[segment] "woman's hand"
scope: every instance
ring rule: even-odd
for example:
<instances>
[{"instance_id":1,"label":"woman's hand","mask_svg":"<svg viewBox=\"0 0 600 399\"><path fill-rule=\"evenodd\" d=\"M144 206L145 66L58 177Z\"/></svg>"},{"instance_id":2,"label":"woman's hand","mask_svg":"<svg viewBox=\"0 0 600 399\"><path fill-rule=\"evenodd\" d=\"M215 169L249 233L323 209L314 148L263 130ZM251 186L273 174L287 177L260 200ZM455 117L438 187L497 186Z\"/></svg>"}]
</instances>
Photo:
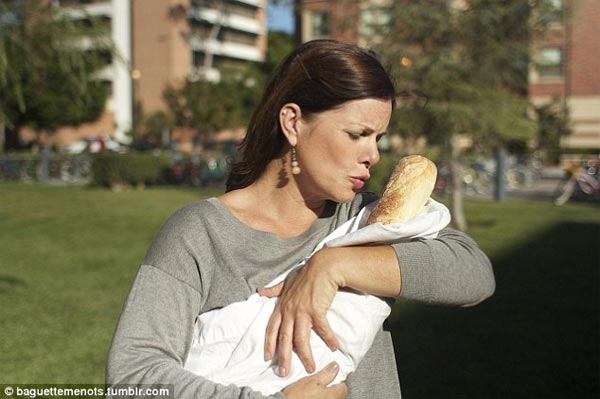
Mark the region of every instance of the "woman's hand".
<instances>
[{"instance_id":1,"label":"woman's hand","mask_svg":"<svg viewBox=\"0 0 600 399\"><path fill-rule=\"evenodd\" d=\"M327 385L333 381L339 370L337 363L331 363L316 374L305 377L286 387L283 391L286 399L344 399L347 395L347 387L345 383L340 383L327 388Z\"/></svg>"},{"instance_id":2,"label":"woman's hand","mask_svg":"<svg viewBox=\"0 0 600 399\"><path fill-rule=\"evenodd\" d=\"M291 364L292 350L295 350L308 373L313 373L315 369L315 364L310 346L311 329L315 331L324 341L333 352L338 348L338 341L328 322L326 315L335 295L340 287L337 276L328 268L327 249L323 249L312 256L304 267L288 276L285 281L271 288L259 288L258 293L263 296L272 297L281 296L268 323L265 340L265 360L272 360L277 351L279 367L279 375L283 377L289 373Z\"/></svg>"},{"instance_id":3,"label":"woman's hand","mask_svg":"<svg viewBox=\"0 0 600 399\"><path fill-rule=\"evenodd\" d=\"M264 296L280 298L268 323L265 341L265 361L272 360L277 352L279 365L279 375L284 376L288 375L291 362L292 350L295 350L308 373L315 372L315 366L310 345L311 328L319 335L333 352L339 347L338 341L327 320L326 315L336 294L340 288L350 288L377 296L394 297L399 294L401 287L401 278L396 251L390 246L371 246L369 247L354 247L324 248L314 254L302 268L292 274L283 282L271 288L260 288L257 293Z\"/></svg>"}]
</instances>

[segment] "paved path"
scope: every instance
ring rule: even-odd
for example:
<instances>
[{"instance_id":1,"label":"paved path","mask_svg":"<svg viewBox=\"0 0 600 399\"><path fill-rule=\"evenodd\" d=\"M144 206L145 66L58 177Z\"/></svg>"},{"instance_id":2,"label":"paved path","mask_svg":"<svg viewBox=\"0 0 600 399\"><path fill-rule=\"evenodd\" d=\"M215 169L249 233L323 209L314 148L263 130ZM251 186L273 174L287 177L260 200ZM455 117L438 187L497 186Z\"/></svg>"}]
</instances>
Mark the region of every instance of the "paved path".
<instances>
[{"instance_id":1,"label":"paved path","mask_svg":"<svg viewBox=\"0 0 600 399\"><path fill-rule=\"evenodd\" d=\"M527 200L553 203L554 199L559 195L558 192L559 185L565 174L564 170L559 167L550 167L542 170L541 178L534 182L529 186L516 189L507 189L505 199L508 200ZM493 194L486 196L481 196L479 198L493 200ZM599 200L589 200L600 204ZM569 201L576 201L572 199Z\"/></svg>"},{"instance_id":2,"label":"paved path","mask_svg":"<svg viewBox=\"0 0 600 399\"><path fill-rule=\"evenodd\" d=\"M544 169L541 174L541 178L534 182L529 186L516 189L507 189L505 197L506 200L529 200L547 202L552 202L556 196L558 186L561 180L564 175L564 171L559 167L550 167ZM493 194L482 196L478 196L478 198L493 200L494 199ZM474 198L477 196L467 196L467 198Z\"/></svg>"}]
</instances>

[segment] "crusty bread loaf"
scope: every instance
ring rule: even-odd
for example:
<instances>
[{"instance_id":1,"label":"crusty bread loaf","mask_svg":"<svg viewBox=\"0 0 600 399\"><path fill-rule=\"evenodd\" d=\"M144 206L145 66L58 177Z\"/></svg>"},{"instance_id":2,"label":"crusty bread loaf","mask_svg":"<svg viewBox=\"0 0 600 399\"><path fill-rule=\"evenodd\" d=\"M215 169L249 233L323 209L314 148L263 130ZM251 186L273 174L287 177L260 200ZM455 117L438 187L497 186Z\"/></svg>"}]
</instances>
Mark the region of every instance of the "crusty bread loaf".
<instances>
[{"instance_id":1,"label":"crusty bread loaf","mask_svg":"<svg viewBox=\"0 0 600 399\"><path fill-rule=\"evenodd\" d=\"M437 173L436 165L428 159L419 155L412 155L403 158L399 161L392 173L384 189L380 199L370 215L367 222L369 224L380 222L384 224L388 224L394 222L405 222L415 217L420 213L434 189Z\"/></svg>"}]
</instances>

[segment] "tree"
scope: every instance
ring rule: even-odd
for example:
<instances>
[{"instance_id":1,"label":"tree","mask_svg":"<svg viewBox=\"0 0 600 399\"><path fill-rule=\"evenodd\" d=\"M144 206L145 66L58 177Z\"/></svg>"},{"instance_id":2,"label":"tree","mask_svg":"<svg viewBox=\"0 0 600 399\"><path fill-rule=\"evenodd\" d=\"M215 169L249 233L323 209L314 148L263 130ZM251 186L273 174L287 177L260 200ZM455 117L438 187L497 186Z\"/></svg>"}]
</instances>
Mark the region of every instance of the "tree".
<instances>
[{"instance_id":1,"label":"tree","mask_svg":"<svg viewBox=\"0 0 600 399\"><path fill-rule=\"evenodd\" d=\"M211 134L225 128L235 128L247 125L259 99L264 84L282 58L292 50L293 44L291 35L279 32L269 33L268 40L268 49L265 62L261 64L247 64L238 68L222 69L220 80L216 82L205 79L191 80L186 81L181 87L168 87L163 94L169 113L176 127L191 128L199 132L202 137L206 138Z\"/></svg>"},{"instance_id":2,"label":"tree","mask_svg":"<svg viewBox=\"0 0 600 399\"><path fill-rule=\"evenodd\" d=\"M268 39L266 59L261 68L262 72L265 76L266 79L271 75L277 66L283 59L286 56L294 50L294 39L292 35L284 32L268 32Z\"/></svg>"},{"instance_id":3,"label":"tree","mask_svg":"<svg viewBox=\"0 0 600 399\"><path fill-rule=\"evenodd\" d=\"M5 130L5 149L19 148L18 131L22 126L30 126L39 131L51 132L60 126L75 125L96 120L103 110L107 95L106 86L93 75L102 66L106 66L106 57L111 58L112 48L108 34L90 17L83 22L63 15L55 7L42 5L40 0L0 1L0 94L0 124Z\"/></svg>"},{"instance_id":4,"label":"tree","mask_svg":"<svg viewBox=\"0 0 600 399\"><path fill-rule=\"evenodd\" d=\"M451 197L453 215L458 228L463 229L467 227L462 204L462 196L458 173L458 135L465 133L473 137L476 142L485 144L489 150L503 148L508 140L533 138L536 133L536 123L528 117L529 104L526 98L530 40L534 30L540 30L542 26L534 26L532 17L545 0L535 2L524 0L469 0L462 3L440 0L415 1L400 0L389 3L388 12L392 15L391 24L379 27L372 46L395 67L397 84L409 95L403 97L402 105L393 122L394 129L405 135L426 135L431 143L444 143L453 180Z\"/></svg>"},{"instance_id":5,"label":"tree","mask_svg":"<svg viewBox=\"0 0 600 399\"><path fill-rule=\"evenodd\" d=\"M186 81L182 87L168 87L164 93L164 99L177 127L191 128L199 132L202 137L207 138L210 134L223 129L245 126L248 122L258 94L258 82L260 78L253 71L229 70L222 70L219 82L213 82L203 79L192 81Z\"/></svg>"},{"instance_id":6,"label":"tree","mask_svg":"<svg viewBox=\"0 0 600 399\"><path fill-rule=\"evenodd\" d=\"M538 122L538 137L539 135L538 149L542 150L546 154L546 158L553 163L558 163L559 159L560 141L562 137L571 133L569 125L569 111L565 104L556 97L551 102L537 106L535 110Z\"/></svg>"}]
</instances>

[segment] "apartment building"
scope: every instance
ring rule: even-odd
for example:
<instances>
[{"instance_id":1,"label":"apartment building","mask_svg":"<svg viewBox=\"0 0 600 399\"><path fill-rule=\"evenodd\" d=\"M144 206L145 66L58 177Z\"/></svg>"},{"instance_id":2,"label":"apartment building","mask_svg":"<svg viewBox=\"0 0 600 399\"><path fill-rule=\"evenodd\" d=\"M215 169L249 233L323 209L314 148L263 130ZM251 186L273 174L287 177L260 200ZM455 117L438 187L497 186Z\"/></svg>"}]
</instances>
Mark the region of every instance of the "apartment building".
<instances>
[{"instance_id":1,"label":"apartment building","mask_svg":"<svg viewBox=\"0 0 600 399\"><path fill-rule=\"evenodd\" d=\"M186 79L206 78L210 80L218 80L220 76L220 69L227 66L234 66L250 62L264 62L266 51L266 0L132 0L133 60L134 83L136 100L140 102L144 112L148 113L163 109L162 92L167 85L179 85Z\"/></svg>"},{"instance_id":2,"label":"apartment building","mask_svg":"<svg viewBox=\"0 0 600 399\"><path fill-rule=\"evenodd\" d=\"M563 17L552 22L547 35L534 41L533 46L535 63L531 66L529 82L529 97L534 104L542 104L550 102L554 98L560 99L569 109L572 134L563 138L560 146L573 152L580 150L591 150L600 151L600 0L554 0L555 5L563 10Z\"/></svg>"},{"instance_id":3,"label":"apartment building","mask_svg":"<svg viewBox=\"0 0 600 399\"><path fill-rule=\"evenodd\" d=\"M111 86L111 95L106 107L106 112L95 123L83 125L77 128L61 128L56 135L59 142L68 142L84 137L108 134L124 141L133 123L134 104L139 104L145 114L165 109L162 97L163 90L169 85L177 86L189 79L207 78L219 79L219 70L223 67L263 61L266 53L266 0L48 0L52 5L60 8L72 18L85 18L92 17L105 19L118 53L98 77Z\"/></svg>"}]
</instances>

